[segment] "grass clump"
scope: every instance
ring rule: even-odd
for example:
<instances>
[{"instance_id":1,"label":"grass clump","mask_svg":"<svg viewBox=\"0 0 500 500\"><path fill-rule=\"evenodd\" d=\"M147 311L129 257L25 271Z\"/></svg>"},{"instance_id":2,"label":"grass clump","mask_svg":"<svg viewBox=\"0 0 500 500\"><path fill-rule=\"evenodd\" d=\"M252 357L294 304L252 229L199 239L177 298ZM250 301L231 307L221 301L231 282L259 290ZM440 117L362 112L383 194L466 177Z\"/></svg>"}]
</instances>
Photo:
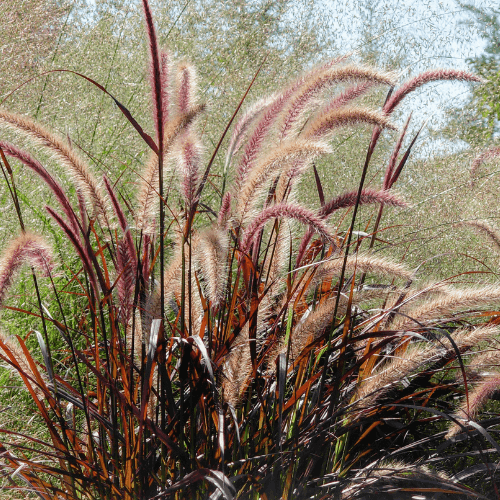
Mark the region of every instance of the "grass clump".
<instances>
[{"instance_id":1,"label":"grass clump","mask_svg":"<svg viewBox=\"0 0 500 500\"><path fill-rule=\"evenodd\" d=\"M390 116L405 96L427 82L444 79L479 81L474 75L454 70L430 70L390 91L381 111L359 105L357 99L374 86L395 87L395 75L338 59L319 65L267 98L247 107L245 93L214 150L208 154L203 143L203 119L209 112L197 96L195 69L160 49L148 0L143 0L148 42L154 133L152 137L117 98L112 99L143 141L149 157L132 194L120 186L120 179L99 178L74 145L26 117L0 110L0 127L13 137L27 139L33 154L2 138L0 144L3 171L22 230L6 250L0 267L0 299L3 305L15 272L25 261L31 265L36 307L16 309L18 313L38 317L40 328L25 337L0 337L0 357L22 378L42 430L37 436L3 425L2 458L7 490L24 489L43 498L151 499L156 498L294 498L410 498L417 492L442 497L483 498L496 490L495 478L482 452L462 476L427 466L436 462L434 450L457 446L499 449L490 432L498 423L498 418L483 420L481 409L497 387L496 350L486 359L480 348L496 341L499 331L495 320L486 325L471 318L496 316L488 308L500 300L500 286L458 287L445 281L420 284L416 271L372 251L385 209L406 206L392 190L409 158L401 149L407 127L400 133L380 189L365 189L364 184L372 155L382 131L395 129ZM331 154L331 140L344 127L371 127L372 133L358 190L326 199L314 162ZM45 240L27 231L11 163L20 163L47 185L58 208L45 208L78 263L57 262ZM379 211L370 234L354 235L358 207L375 203ZM298 185L307 172L315 174L318 209L300 203ZM64 167L72 187L66 188L36 157L42 152ZM216 174L211 170L227 134L228 143L224 171ZM62 297L70 288L79 306L68 307ZM473 491L478 473L488 474L481 491ZM65 343L54 352L54 331ZM361 238L369 237L370 250L361 249ZM59 271L66 263L71 270L69 278ZM339 232L343 220L349 221L347 233ZM487 361L493 373L478 370ZM212 195L204 197L208 184L213 186ZM51 294L50 310L43 290ZM443 462L454 455L443 452Z\"/></svg>"}]
</instances>

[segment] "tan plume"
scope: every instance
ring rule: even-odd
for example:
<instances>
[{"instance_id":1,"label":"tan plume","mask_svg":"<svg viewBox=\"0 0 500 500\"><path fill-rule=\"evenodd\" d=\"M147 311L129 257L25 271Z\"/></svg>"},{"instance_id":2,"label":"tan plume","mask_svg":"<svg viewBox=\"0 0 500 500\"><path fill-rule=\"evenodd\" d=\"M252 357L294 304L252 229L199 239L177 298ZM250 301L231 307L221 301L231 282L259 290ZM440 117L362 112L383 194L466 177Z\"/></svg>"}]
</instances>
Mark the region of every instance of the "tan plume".
<instances>
[{"instance_id":1,"label":"tan plume","mask_svg":"<svg viewBox=\"0 0 500 500\"><path fill-rule=\"evenodd\" d=\"M500 372L496 371L483 376L480 382L476 384L472 391L469 394L468 400L465 398L456 413L456 417L462 421L466 428L469 421L473 421L477 416L482 407L484 406L494 393L500 390ZM450 428L445 438L448 439L456 435L462 430L462 426L452 421Z\"/></svg>"},{"instance_id":2,"label":"tan plume","mask_svg":"<svg viewBox=\"0 0 500 500\"><path fill-rule=\"evenodd\" d=\"M331 150L327 144L321 141L301 140L293 140L285 143L276 149L261 161L251 170L250 174L243 184L239 193L235 193L233 198L238 201L238 205L236 213L245 221L251 216L251 211L256 204L266 184L272 177L277 175L291 162L296 160L305 161L312 161L319 156L329 153Z\"/></svg>"},{"instance_id":3,"label":"tan plume","mask_svg":"<svg viewBox=\"0 0 500 500\"><path fill-rule=\"evenodd\" d=\"M101 189L99 184L91 172L89 167L66 142L37 123L23 116L16 114L0 110L0 122L13 129L22 133L40 145L49 150L62 164L68 168L72 175L72 180L75 186L85 197L92 207L96 215L101 216L109 227L108 212L108 201Z\"/></svg>"},{"instance_id":4,"label":"tan plume","mask_svg":"<svg viewBox=\"0 0 500 500\"><path fill-rule=\"evenodd\" d=\"M494 245L496 251L500 253L500 232L499 232L487 223L485 221L475 220L469 221L464 221L459 224L466 225L471 227L477 230L477 231L486 235Z\"/></svg>"},{"instance_id":5,"label":"tan plume","mask_svg":"<svg viewBox=\"0 0 500 500\"><path fill-rule=\"evenodd\" d=\"M412 273L402 265L390 259L378 257L368 254L363 255L352 255L347 258L345 270L350 273L356 272L359 273L370 273L391 278L400 278L409 280L412 276ZM344 262L344 257L340 256L327 261L320 263L317 268L312 285L313 286L323 281L330 281L336 276L340 275Z\"/></svg>"},{"instance_id":6,"label":"tan plume","mask_svg":"<svg viewBox=\"0 0 500 500\"><path fill-rule=\"evenodd\" d=\"M396 357L377 370L368 378L363 380L357 391L357 402L365 406L372 404L381 397L390 389L408 377L420 367L432 361L446 356L448 352L454 352L453 346L447 337L443 336L439 342L412 345L400 356ZM497 327L479 327L471 331L459 329L453 333L451 337L459 349L466 349L499 333Z\"/></svg>"},{"instance_id":7,"label":"tan plume","mask_svg":"<svg viewBox=\"0 0 500 500\"><path fill-rule=\"evenodd\" d=\"M283 113L282 122L280 128L280 139L285 139L297 132L299 126L307 112L315 105L315 97L321 92L335 84L351 81L362 80L369 81L373 83L381 83L392 85L395 83L395 74L383 72L368 67L357 65L349 64L347 65L327 68L322 71L313 71L306 76L304 83L292 97Z\"/></svg>"},{"instance_id":8,"label":"tan plume","mask_svg":"<svg viewBox=\"0 0 500 500\"><path fill-rule=\"evenodd\" d=\"M220 303L224 296L224 289L226 282L227 255L228 249L228 241L227 232L216 228L210 228L203 231L199 234L198 244L195 251L196 259L200 268L204 280L205 288L205 292L213 307L216 308Z\"/></svg>"},{"instance_id":9,"label":"tan plume","mask_svg":"<svg viewBox=\"0 0 500 500\"><path fill-rule=\"evenodd\" d=\"M153 154L150 158L142 175L138 191L136 217L136 224L137 228L147 234L154 234L154 223L158 213L159 181L158 160L157 156ZM202 112L205 108L205 105L198 105L186 113L178 116L173 119L166 124L164 134L164 150L165 156L170 154L179 136Z\"/></svg>"},{"instance_id":10,"label":"tan plume","mask_svg":"<svg viewBox=\"0 0 500 500\"><path fill-rule=\"evenodd\" d=\"M238 336L225 360L223 367L224 380L222 386L223 399L235 406L240 402L244 391L248 385L252 372L249 339L249 328L247 323Z\"/></svg>"},{"instance_id":11,"label":"tan plume","mask_svg":"<svg viewBox=\"0 0 500 500\"><path fill-rule=\"evenodd\" d=\"M404 308L402 311L407 317L398 317L391 326L394 329L403 330L411 328L418 328L419 324L438 318L444 318L457 312L469 309L482 307L500 301L500 288L496 286L487 286L480 288L456 289L449 289L447 293L443 296L409 309Z\"/></svg>"},{"instance_id":12,"label":"tan plume","mask_svg":"<svg viewBox=\"0 0 500 500\"><path fill-rule=\"evenodd\" d=\"M310 121L301 134L301 137L312 138L326 138L335 133L339 127L352 126L363 123L372 125L376 125L382 128L396 129L390 122L385 114L367 108L357 107L342 107L344 108L335 109L325 114L318 114L315 118Z\"/></svg>"}]
</instances>

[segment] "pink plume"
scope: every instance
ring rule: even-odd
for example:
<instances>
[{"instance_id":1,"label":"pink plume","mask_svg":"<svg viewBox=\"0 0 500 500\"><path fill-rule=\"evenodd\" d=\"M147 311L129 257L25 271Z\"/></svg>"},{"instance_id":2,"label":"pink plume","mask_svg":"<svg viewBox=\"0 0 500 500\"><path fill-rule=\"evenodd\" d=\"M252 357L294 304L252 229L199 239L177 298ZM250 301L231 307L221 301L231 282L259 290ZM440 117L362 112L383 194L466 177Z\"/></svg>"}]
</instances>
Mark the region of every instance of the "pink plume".
<instances>
[{"instance_id":1,"label":"pink plume","mask_svg":"<svg viewBox=\"0 0 500 500\"><path fill-rule=\"evenodd\" d=\"M28 233L24 233L13 240L4 252L0 265L0 305L4 301L7 290L10 286L17 271L23 263L28 263L32 266L41 270L44 275L48 276L53 267L52 260L52 253L49 246L39 237L33 234Z\"/></svg>"},{"instance_id":2,"label":"pink plume","mask_svg":"<svg viewBox=\"0 0 500 500\"><path fill-rule=\"evenodd\" d=\"M438 69L436 70L429 70L424 72L409 80L395 91L383 107L383 111L387 114L391 114L395 108L399 105L403 98L418 88L427 83L435 81L446 80L454 80L474 82L483 82L483 79L476 75L465 71L450 69Z\"/></svg>"},{"instance_id":3,"label":"pink plume","mask_svg":"<svg viewBox=\"0 0 500 500\"><path fill-rule=\"evenodd\" d=\"M188 135L181 146L180 158L182 177L182 183L183 193L190 205L194 203L199 182L199 170L201 157L200 146Z\"/></svg>"},{"instance_id":4,"label":"pink plume","mask_svg":"<svg viewBox=\"0 0 500 500\"><path fill-rule=\"evenodd\" d=\"M371 189L364 189L361 193L359 204L361 205L374 203L388 205L398 207L405 207L406 203L390 192L385 190L378 191ZM356 202L358 193L357 191L352 191L335 198L323 206L320 211L320 215L325 218L327 217L337 210L354 206Z\"/></svg>"},{"instance_id":5,"label":"pink plume","mask_svg":"<svg viewBox=\"0 0 500 500\"><path fill-rule=\"evenodd\" d=\"M170 99L169 92L169 74L170 70L169 65L169 55L166 51L161 51L160 55L161 61L161 93L162 113L163 125L168 121L169 113L169 104Z\"/></svg>"},{"instance_id":6,"label":"pink plume","mask_svg":"<svg viewBox=\"0 0 500 500\"><path fill-rule=\"evenodd\" d=\"M365 94L369 89L375 85L375 82L371 81L367 81L360 84L351 86L339 95L334 98L323 108L321 112L325 113L338 108L344 106L348 104L353 100Z\"/></svg>"},{"instance_id":7,"label":"pink plume","mask_svg":"<svg viewBox=\"0 0 500 500\"><path fill-rule=\"evenodd\" d=\"M299 205L288 203L282 203L264 209L252 222L245 231L242 239L241 248L242 252L248 252L250 248L253 239L257 232L271 219L284 217L293 219L309 226L327 240L332 240L332 237L324 221L314 212Z\"/></svg>"},{"instance_id":8,"label":"pink plume","mask_svg":"<svg viewBox=\"0 0 500 500\"><path fill-rule=\"evenodd\" d=\"M219 227L224 228L226 227L227 221L230 215L231 205L231 196L228 191L223 197L218 217L218 223Z\"/></svg>"}]
</instances>

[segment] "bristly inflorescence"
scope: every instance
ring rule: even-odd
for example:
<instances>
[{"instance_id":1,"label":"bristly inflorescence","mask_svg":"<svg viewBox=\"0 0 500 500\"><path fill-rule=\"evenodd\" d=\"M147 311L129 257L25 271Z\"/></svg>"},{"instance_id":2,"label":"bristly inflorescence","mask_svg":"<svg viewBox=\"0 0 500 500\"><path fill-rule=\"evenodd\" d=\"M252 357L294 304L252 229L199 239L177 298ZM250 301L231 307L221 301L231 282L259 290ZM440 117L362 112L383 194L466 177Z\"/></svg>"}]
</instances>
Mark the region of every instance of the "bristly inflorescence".
<instances>
[{"instance_id":1,"label":"bristly inflorescence","mask_svg":"<svg viewBox=\"0 0 500 500\"><path fill-rule=\"evenodd\" d=\"M407 119L391 153L377 167L383 177L379 186L361 186L343 193L329 193L321 175L335 151L334 144L345 127L365 127L372 133L362 176L372 169L372 154L383 131L395 131L394 112L405 97L426 83L441 80L480 81L475 75L455 70L429 70L396 87L381 109L366 105L373 92L395 87L397 75L338 58L310 69L274 94L245 106L234 122L221 172L216 170L225 131L209 161L204 149L210 147L199 122L211 109L199 100L195 68L160 48L149 2L143 1L148 46L154 140L124 111L150 151L131 193L116 180L112 169L100 179L74 146L28 118L0 110L0 128L33 140L33 155L0 138L0 153L24 233L7 247L0 265L0 304L4 305L16 272L24 262L31 264L35 286L39 275L49 277L42 283L54 297L48 308L38 287L35 309L25 312L41 322L43 332L22 332L16 343L0 334L0 358L19 373L48 432L44 439L33 438L27 455L25 443L11 442L1 458L12 482L21 479L44 499L63 498L197 498L370 498L373 492L404 492L406 479L430 481L432 493L446 488L462 494L469 490L421 465L427 457L417 444L445 438L436 416L455 415L447 437L451 441L468 426L476 429L482 406L492 396L499 380L496 320L486 326L480 318L495 316L500 298L499 285L460 287L444 282L420 285L420 271L383 253L390 247L378 236L383 208L404 209L408 204L393 190L412 148L403 151L410 127ZM64 237L65 268L69 276L54 276L51 250L41 237L25 231L10 158L24 165L49 187L59 207L45 209ZM379 214L358 231L357 207L374 205ZM54 162L63 166L77 193L66 190L51 169ZM392 460L403 449L411 449L419 465L408 465ZM75 286L77 300L66 310L60 296ZM315 193L316 204L304 204L299 183ZM474 225L499 245L495 229L478 222ZM495 149L477 159L475 166L498 155ZM40 357L27 348L30 339L36 337ZM56 332L58 349L51 355L52 332ZM41 150L48 156L47 164L34 156ZM411 483L406 494L421 491Z\"/></svg>"}]
</instances>

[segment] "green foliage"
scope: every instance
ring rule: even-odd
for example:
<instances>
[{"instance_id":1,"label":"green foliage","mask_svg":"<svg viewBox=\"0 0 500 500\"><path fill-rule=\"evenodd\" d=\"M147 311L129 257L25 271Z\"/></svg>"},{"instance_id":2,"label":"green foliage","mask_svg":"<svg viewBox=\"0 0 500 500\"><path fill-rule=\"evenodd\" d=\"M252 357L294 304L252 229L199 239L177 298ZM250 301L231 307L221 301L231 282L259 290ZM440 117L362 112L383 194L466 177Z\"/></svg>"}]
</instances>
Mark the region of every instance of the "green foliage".
<instances>
[{"instance_id":1,"label":"green foliage","mask_svg":"<svg viewBox=\"0 0 500 500\"><path fill-rule=\"evenodd\" d=\"M482 37L486 44L483 53L477 56L467 59L468 64L472 71L484 78L485 82L482 86L472 89L471 95L462 111L453 111L451 122L448 127L448 132L474 146L480 146L484 147L497 139L499 132L500 108L500 40L499 36L500 30L500 10L493 8L486 9L473 5L458 3L462 7L474 17L474 22L479 27ZM473 21L468 21L469 26Z\"/></svg>"}]
</instances>

